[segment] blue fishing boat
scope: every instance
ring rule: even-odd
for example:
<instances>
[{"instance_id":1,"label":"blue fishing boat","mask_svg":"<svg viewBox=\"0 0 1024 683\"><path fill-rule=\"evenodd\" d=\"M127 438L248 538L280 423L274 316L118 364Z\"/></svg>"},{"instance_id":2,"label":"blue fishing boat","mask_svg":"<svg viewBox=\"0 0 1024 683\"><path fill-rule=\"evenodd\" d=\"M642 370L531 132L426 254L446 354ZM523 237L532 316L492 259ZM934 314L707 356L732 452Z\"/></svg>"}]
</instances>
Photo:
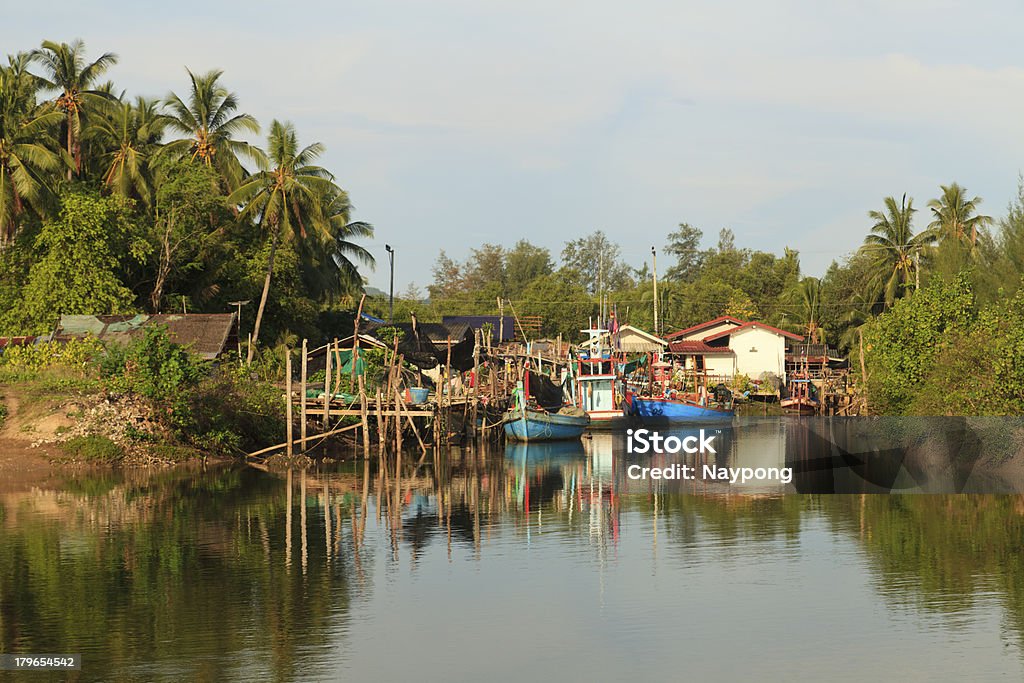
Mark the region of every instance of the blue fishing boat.
<instances>
[{"instance_id":1,"label":"blue fishing boat","mask_svg":"<svg viewBox=\"0 0 1024 683\"><path fill-rule=\"evenodd\" d=\"M659 397L641 397L633 395L628 397L629 403L629 414L637 418L642 422L680 422L702 420L731 420L735 413L731 403L710 403L702 405L698 402L681 398Z\"/></svg>"},{"instance_id":2,"label":"blue fishing boat","mask_svg":"<svg viewBox=\"0 0 1024 683\"><path fill-rule=\"evenodd\" d=\"M534 441L550 441L580 439L590 420L586 413L578 408L566 407L556 412L549 412L542 409L524 408L516 406L505 413L504 424L505 435L511 440L527 442Z\"/></svg>"}]
</instances>

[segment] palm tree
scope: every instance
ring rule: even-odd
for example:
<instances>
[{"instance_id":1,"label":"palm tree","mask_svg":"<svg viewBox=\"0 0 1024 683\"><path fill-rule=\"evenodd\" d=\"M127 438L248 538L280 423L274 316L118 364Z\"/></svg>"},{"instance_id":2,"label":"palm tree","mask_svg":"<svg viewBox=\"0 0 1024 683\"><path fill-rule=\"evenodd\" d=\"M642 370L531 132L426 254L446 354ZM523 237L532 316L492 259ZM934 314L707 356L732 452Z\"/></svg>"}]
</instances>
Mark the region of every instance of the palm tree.
<instances>
[{"instance_id":1,"label":"palm tree","mask_svg":"<svg viewBox=\"0 0 1024 683\"><path fill-rule=\"evenodd\" d=\"M229 204L241 206L240 218L254 220L264 231L268 231L271 240L266 275L254 326L252 341L248 351L247 362L251 361L258 338L272 277L275 253L281 240L312 240L326 242L332 238L332 222L325 210L324 199L341 190L334 185L332 174L314 163L324 151L323 144L315 143L300 149L293 124L274 120L271 124L268 140L268 154L265 159L257 159L260 170L244 181L228 198Z\"/></svg>"},{"instance_id":2,"label":"palm tree","mask_svg":"<svg viewBox=\"0 0 1024 683\"><path fill-rule=\"evenodd\" d=\"M105 53L95 60L87 64L84 56L85 46L81 40L76 40L69 44L44 41L39 49L31 52L31 59L41 65L45 75L41 79L44 89L59 91L55 104L64 115L64 139L66 152L74 161L73 173L80 174L82 167L82 154L81 139L83 126L90 110L94 110L111 98L109 91L91 88L98 78L118 61L114 53ZM72 179L72 169L68 169L68 179Z\"/></svg>"},{"instance_id":3,"label":"palm tree","mask_svg":"<svg viewBox=\"0 0 1024 683\"><path fill-rule=\"evenodd\" d=\"M934 219L928 226L936 240L950 238L969 242L972 250L976 247L979 231L993 223L993 217L978 214L978 207L983 200L977 196L969 200L966 195L966 189L955 183L940 186L943 194L940 198L929 200L928 205L932 212Z\"/></svg>"},{"instance_id":4,"label":"palm tree","mask_svg":"<svg viewBox=\"0 0 1024 683\"><path fill-rule=\"evenodd\" d=\"M914 213L913 200L904 194L900 205L892 196L884 198L885 212L870 211L868 216L875 221L860 250L869 257L874 274L870 281L876 296L887 308L909 287L911 280L918 273L920 253L932 240L931 231L926 231L914 236L912 225L912 218Z\"/></svg>"},{"instance_id":5,"label":"palm tree","mask_svg":"<svg viewBox=\"0 0 1024 683\"><path fill-rule=\"evenodd\" d=\"M322 199L323 211L330 223L329 239L310 255L312 264L316 264L320 286L314 286L314 291L344 294L363 291L363 280L355 262L372 268L376 263L370 251L352 241L357 238L373 238L374 230L372 224L361 221L351 221L352 206L346 192L336 186L327 188L327 193Z\"/></svg>"},{"instance_id":6,"label":"palm tree","mask_svg":"<svg viewBox=\"0 0 1024 683\"><path fill-rule=\"evenodd\" d=\"M138 97L135 102L125 101L123 93L121 97L109 106L108 115L98 118L93 125L92 137L105 149L100 158L103 171L103 183L117 194L139 199L148 206L152 203L152 170L150 162L157 148L169 118L157 111L158 102Z\"/></svg>"},{"instance_id":7,"label":"palm tree","mask_svg":"<svg viewBox=\"0 0 1024 683\"><path fill-rule=\"evenodd\" d=\"M819 344L821 335L821 284L818 278L808 276L802 279L798 286L800 313L801 318L805 321L805 334L812 344Z\"/></svg>"},{"instance_id":8,"label":"palm tree","mask_svg":"<svg viewBox=\"0 0 1024 683\"><path fill-rule=\"evenodd\" d=\"M51 131L58 126L63 117L56 111L40 112L36 104L36 92L39 85L39 79L26 70L31 57L23 52L9 58L7 67L0 65L0 248L15 238L21 215L29 208L42 215L45 205L55 196L49 184L49 176L65 167L59 144L52 136Z\"/></svg>"},{"instance_id":9,"label":"palm tree","mask_svg":"<svg viewBox=\"0 0 1024 683\"><path fill-rule=\"evenodd\" d=\"M169 127L186 137L166 143L162 153L172 158L188 157L216 168L229 191L239 187L245 175L238 155L246 156L261 165L266 163L263 153L257 148L235 137L243 133L259 133L260 126L253 116L244 113L236 114L238 103L236 95L220 85L219 80L223 72L217 69L197 76L188 70L191 86L187 104L172 92L166 102L169 115Z\"/></svg>"}]
</instances>

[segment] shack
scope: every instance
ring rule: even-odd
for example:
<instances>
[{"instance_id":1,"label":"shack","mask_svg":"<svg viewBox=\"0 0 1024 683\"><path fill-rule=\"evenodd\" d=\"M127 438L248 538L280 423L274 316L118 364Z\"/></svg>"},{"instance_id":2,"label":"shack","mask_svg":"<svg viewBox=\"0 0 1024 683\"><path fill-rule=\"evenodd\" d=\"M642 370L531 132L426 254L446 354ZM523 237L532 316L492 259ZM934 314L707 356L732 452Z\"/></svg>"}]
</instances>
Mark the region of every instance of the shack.
<instances>
[{"instance_id":1,"label":"shack","mask_svg":"<svg viewBox=\"0 0 1024 683\"><path fill-rule=\"evenodd\" d=\"M92 336L106 343L123 344L143 334L146 329L158 326L165 327L169 338L203 359L212 360L231 350L236 350L238 342L237 317L235 313L214 314L66 315L62 315L53 337L55 341L61 342Z\"/></svg>"}]
</instances>

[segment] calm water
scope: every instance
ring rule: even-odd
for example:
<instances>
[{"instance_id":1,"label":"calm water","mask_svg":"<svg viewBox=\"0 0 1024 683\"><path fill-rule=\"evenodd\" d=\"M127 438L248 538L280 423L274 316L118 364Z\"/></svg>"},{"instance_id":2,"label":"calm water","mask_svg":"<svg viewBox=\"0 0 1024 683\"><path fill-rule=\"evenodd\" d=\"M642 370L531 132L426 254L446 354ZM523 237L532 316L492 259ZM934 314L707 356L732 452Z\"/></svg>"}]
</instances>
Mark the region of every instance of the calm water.
<instances>
[{"instance_id":1,"label":"calm water","mask_svg":"<svg viewBox=\"0 0 1024 683\"><path fill-rule=\"evenodd\" d=\"M1019 680L1024 678L1024 497L1004 495L804 495L772 483L735 487L694 482L628 481L621 440L599 436L582 444L488 452L453 451L438 461L406 457L399 477L362 461L287 473L232 466L205 472L71 477L60 490L0 494L0 649L6 652L82 652L81 680L617 680L676 679L861 680L868 677L911 680ZM733 462L778 462L778 443L766 432L758 449L728 449Z\"/></svg>"}]
</instances>

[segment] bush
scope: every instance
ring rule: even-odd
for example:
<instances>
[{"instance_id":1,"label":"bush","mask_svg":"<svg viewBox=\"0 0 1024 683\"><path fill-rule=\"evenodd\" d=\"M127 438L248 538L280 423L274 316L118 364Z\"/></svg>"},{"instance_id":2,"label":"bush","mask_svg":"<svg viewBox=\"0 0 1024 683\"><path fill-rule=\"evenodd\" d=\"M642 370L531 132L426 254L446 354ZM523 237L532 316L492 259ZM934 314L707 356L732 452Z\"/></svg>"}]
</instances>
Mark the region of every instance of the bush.
<instances>
[{"instance_id":1,"label":"bush","mask_svg":"<svg viewBox=\"0 0 1024 683\"><path fill-rule=\"evenodd\" d=\"M99 435L87 435L73 438L63 443L62 447L64 451L74 458L81 460L111 463L121 460L124 456L124 451L120 446L107 437Z\"/></svg>"}]
</instances>

